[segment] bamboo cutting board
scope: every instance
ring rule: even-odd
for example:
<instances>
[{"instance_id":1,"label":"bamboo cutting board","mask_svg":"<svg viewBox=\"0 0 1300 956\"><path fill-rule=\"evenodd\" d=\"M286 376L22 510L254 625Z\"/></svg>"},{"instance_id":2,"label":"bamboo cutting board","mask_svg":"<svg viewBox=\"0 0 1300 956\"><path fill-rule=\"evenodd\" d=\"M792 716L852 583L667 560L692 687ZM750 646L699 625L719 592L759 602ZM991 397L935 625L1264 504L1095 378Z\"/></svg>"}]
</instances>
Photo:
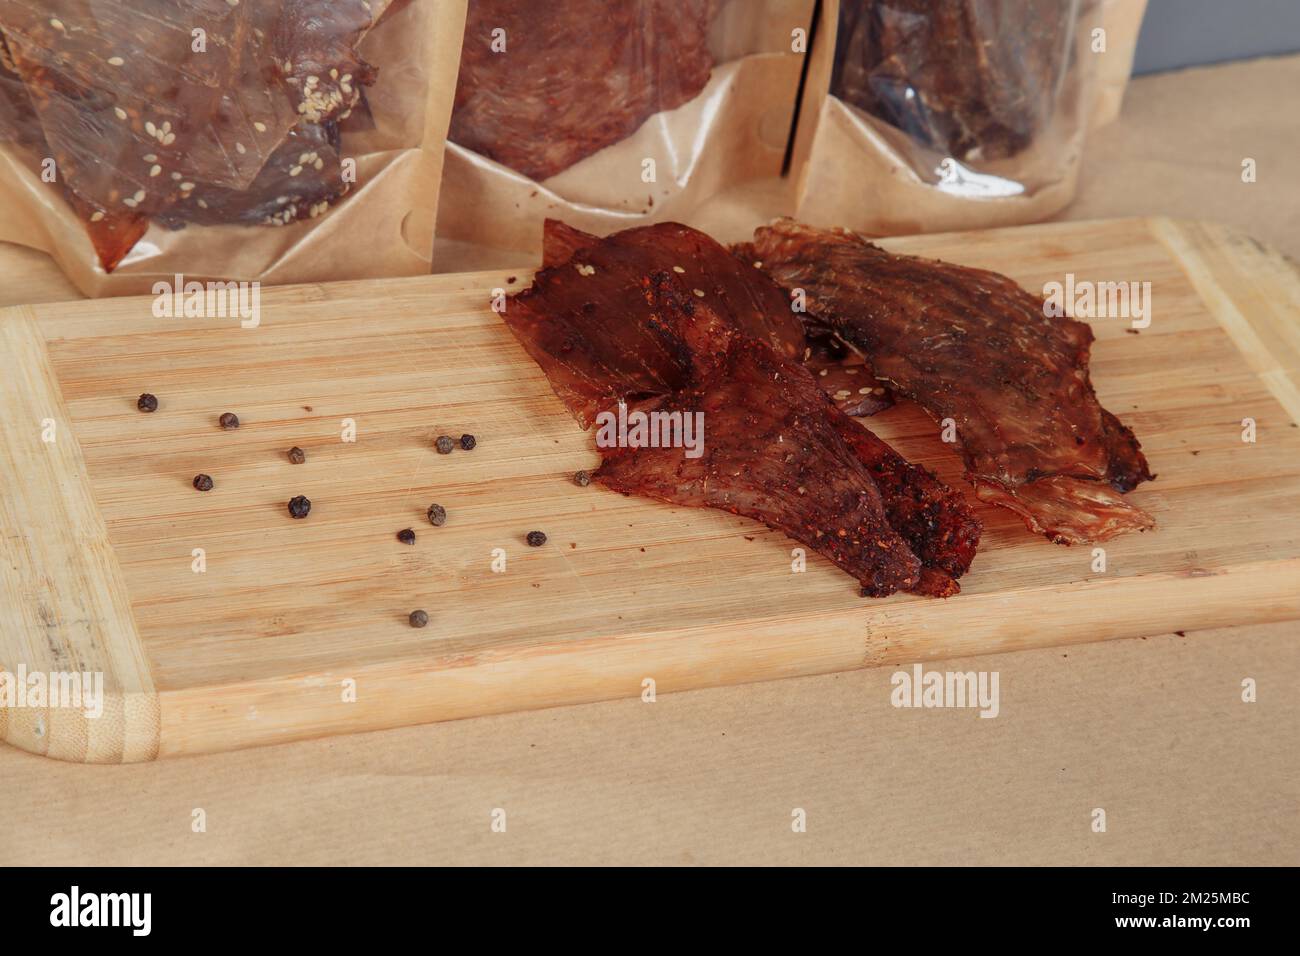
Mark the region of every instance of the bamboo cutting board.
<instances>
[{"instance_id":1,"label":"bamboo cutting board","mask_svg":"<svg viewBox=\"0 0 1300 956\"><path fill-rule=\"evenodd\" d=\"M492 288L523 289L528 274L473 274L262 290L260 328L241 329L236 319L156 319L147 297L26 307L0 311L0 520L0 665L12 672L104 672L109 695L100 719L65 709L0 709L0 737L31 752L83 762L134 761L489 713L643 694L648 679L659 692L861 667L1300 617L1300 282L1287 261L1249 239L1209 224L1121 220L898 239L886 246L1006 272L1033 290L1072 271L1078 280L1152 282L1152 325L1133 335L1124 319L1096 319L1092 374L1102 402L1136 430L1158 479L1132 494L1157 519L1157 531L1107 543L1105 571L1096 571L1092 549L1059 547L1028 534L1010 513L977 505L987 528L978 557L954 599L861 599L852 580L812 553L804 573L792 573L793 542L748 520L576 487L570 475L599 458L488 304ZM926 415L901 405L872 419L871 428L960 488L960 466ZM435 454L435 436L476 434L476 450ZM284 503L298 493L314 502L307 521L291 520ZM432 501L447 507L447 525L433 529L423 516ZM161 399L156 414L138 413L134 400L148 390ZM242 418L238 432L215 425L224 410ZM202 495L189 484L202 471L217 487ZM407 626L413 608L429 611L428 628ZM533 528L550 536L541 549L524 545ZM284 454L297 444L309 460L292 466ZM417 531L413 548L394 538L406 526ZM1256 442L1243 442L1244 418L1256 422Z\"/></svg>"}]
</instances>

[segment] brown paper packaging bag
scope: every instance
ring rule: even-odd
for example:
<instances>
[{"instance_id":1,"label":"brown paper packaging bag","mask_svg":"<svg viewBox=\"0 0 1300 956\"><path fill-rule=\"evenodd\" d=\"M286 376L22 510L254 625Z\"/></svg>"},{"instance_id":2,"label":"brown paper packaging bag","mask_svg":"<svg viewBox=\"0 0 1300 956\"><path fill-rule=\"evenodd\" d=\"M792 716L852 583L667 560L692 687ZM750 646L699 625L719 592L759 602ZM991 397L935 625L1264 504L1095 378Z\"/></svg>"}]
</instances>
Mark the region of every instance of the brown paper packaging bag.
<instances>
[{"instance_id":1,"label":"brown paper packaging bag","mask_svg":"<svg viewBox=\"0 0 1300 956\"><path fill-rule=\"evenodd\" d=\"M1044 0L953 0L951 5L928 7L913 0L825 0L815 36L792 154L797 217L818 226L841 226L872 235L975 229L1043 220L1069 203L1074 195L1088 126L1114 117L1129 71L1144 0L1062 0L1058 6L1042 6ZM1041 15L1058 18L1043 35L1055 40L1049 54L1032 61L1015 44L1027 42L1016 14L1036 3ZM832 88L856 81L880 99L872 111L832 94ZM1025 91L1025 100L1042 105L1021 115L1009 111L1007 89ZM955 21L976 34L954 37L954 48L934 50ZM1000 58L971 52L980 44L1007 45ZM1043 83L1029 64L1042 63ZM1104 53L1096 30L1105 27ZM924 16L903 16L924 8Z\"/></svg>"},{"instance_id":2,"label":"brown paper packaging bag","mask_svg":"<svg viewBox=\"0 0 1300 956\"><path fill-rule=\"evenodd\" d=\"M597 235L663 220L691 221L693 209L722 189L759 178L779 176L784 160L814 6L813 0L711 0L708 48L714 63L701 90L679 106L652 114L631 133L539 181L456 141L457 117L448 143L437 235L479 246L539 255L543 219L552 216ZM593 43L610 41L600 30L588 38L569 29L554 43L549 62L606 54L589 48ZM468 58L473 44L491 44L493 19L485 11L508 0L471 0L470 27L464 40ZM647 19L657 11L671 18L675 4L698 11L701 0L612 0L611 6L634 3ZM555 135L542 111L534 136ZM594 124L604 103L594 91L589 104ZM647 161L653 161L655 182L644 181ZM647 31L648 44L669 42ZM512 41L507 30L506 58ZM648 22L645 30L663 29Z\"/></svg>"},{"instance_id":3,"label":"brown paper packaging bag","mask_svg":"<svg viewBox=\"0 0 1300 956\"><path fill-rule=\"evenodd\" d=\"M106 271L87 233L87 211L74 212L64 185L75 191L75 183L42 182L41 171L54 163L48 144L6 142L5 113L32 109L17 98L26 91L13 72L1 71L0 110L0 239L48 251L82 292L90 296L141 294L181 273L187 281L258 281L270 284L423 274L430 270L445 135L449 119L464 22L465 0L353 0L375 21L355 47L360 59L378 68L374 84L366 87L354 115L342 114L339 161L355 160L355 181L342 198L284 225L187 223L173 229L154 219L111 271ZM100 58L109 51L97 49L95 17L104 11L82 0L56 0L52 9L68 10L55 35ZM326 20L344 8L321 0L258 0L259 6L243 5L253 15L274 16L294 3ZM0 0L0 33L21 50L21 31L30 29L16 0ZM89 98L106 119L113 100L110 67L100 67ZM122 0L128 14L150 5L173 12L190 7L173 0ZM241 34L247 44L266 40L264 32ZM111 158L122 165L141 158L131 155ZM221 0L220 6L239 13L240 6ZM211 0L184 0L200 9ZM167 152L161 129L159 133L160 153Z\"/></svg>"}]
</instances>

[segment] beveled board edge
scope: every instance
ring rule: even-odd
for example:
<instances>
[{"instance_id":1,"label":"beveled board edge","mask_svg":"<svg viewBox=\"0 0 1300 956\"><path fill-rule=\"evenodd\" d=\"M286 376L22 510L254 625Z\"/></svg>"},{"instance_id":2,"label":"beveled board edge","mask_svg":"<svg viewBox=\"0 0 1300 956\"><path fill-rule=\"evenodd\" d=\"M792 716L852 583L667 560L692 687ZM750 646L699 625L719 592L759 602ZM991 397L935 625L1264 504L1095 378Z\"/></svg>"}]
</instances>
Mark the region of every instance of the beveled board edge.
<instances>
[{"instance_id":1,"label":"beveled board edge","mask_svg":"<svg viewBox=\"0 0 1300 956\"><path fill-rule=\"evenodd\" d=\"M40 328L30 307L0 309L0 351L4 364L0 380L0 667L10 691L0 699L0 739L32 753L72 762L117 763L151 760L158 754L160 736L159 703L118 562L110 545L105 523L92 493L83 454L71 424ZM60 689L42 699L27 694L41 687ZM18 679L26 686L19 696Z\"/></svg>"},{"instance_id":2,"label":"beveled board edge","mask_svg":"<svg viewBox=\"0 0 1300 956\"><path fill-rule=\"evenodd\" d=\"M1300 421L1300 273L1279 251L1231 227L1210 221L1149 219L1151 233L1181 266L1198 294L1264 385L1295 421Z\"/></svg>"},{"instance_id":3,"label":"beveled board edge","mask_svg":"<svg viewBox=\"0 0 1300 956\"><path fill-rule=\"evenodd\" d=\"M887 603L831 614L559 642L525 649L500 649L452 659L408 659L273 679L163 691L161 757L205 753L491 714L643 696L652 679L654 694L874 667L1152 635L1179 629L1211 628L1300 618L1300 558L1207 570L1187 570L985 594L968 594L949 601ZM1104 622L1087 612L1101 604L1107 608Z\"/></svg>"}]
</instances>

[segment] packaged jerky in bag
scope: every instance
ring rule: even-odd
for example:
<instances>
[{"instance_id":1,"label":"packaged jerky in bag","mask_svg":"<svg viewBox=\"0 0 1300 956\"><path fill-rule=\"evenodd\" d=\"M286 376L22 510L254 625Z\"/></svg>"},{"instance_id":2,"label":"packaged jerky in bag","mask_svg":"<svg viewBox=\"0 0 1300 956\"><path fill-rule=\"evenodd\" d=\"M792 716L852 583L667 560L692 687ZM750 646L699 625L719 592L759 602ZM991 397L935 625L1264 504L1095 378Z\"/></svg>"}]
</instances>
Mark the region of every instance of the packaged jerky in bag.
<instances>
[{"instance_id":1,"label":"packaged jerky in bag","mask_svg":"<svg viewBox=\"0 0 1300 956\"><path fill-rule=\"evenodd\" d=\"M1099 57L1105 55L1105 34L1098 34L1100 0L826 0L806 87L794 151L798 217L818 225L836 225L879 234L974 228L1044 219L1072 200L1091 110Z\"/></svg>"},{"instance_id":2,"label":"packaged jerky in bag","mask_svg":"<svg viewBox=\"0 0 1300 956\"><path fill-rule=\"evenodd\" d=\"M543 218L556 217L596 234L666 218L689 220L700 203L726 187L753 179L779 176L790 131L814 0L572 0L523 4L513 0L469 0L462 60L448 144L438 235L483 246L538 252Z\"/></svg>"},{"instance_id":3,"label":"packaged jerky in bag","mask_svg":"<svg viewBox=\"0 0 1300 956\"><path fill-rule=\"evenodd\" d=\"M464 0L0 0L0 203L0 238L48 250L84 294L137 294L178 273L198 279L292 282L423 273L429 271L441 160L464 16Z\"/></svg>"}]
</instances>

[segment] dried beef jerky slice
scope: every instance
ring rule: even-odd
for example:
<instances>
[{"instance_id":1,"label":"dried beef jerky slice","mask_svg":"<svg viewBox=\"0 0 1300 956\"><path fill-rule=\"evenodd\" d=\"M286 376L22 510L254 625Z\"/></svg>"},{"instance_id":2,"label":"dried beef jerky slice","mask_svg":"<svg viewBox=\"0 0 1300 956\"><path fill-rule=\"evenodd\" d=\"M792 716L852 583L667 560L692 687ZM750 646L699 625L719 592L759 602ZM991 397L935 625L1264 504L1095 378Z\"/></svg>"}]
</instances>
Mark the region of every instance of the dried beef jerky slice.
<instances>
[{"instance_id":1,"label":"dried beef jerky slice","mask_svg":"<svg viewBox=\"0 0 1300 956\"><path fill-rule=\"evenodd\" d=\"M879 490L889 523L903 538L922 563L921 580L909 590L930 596L948 597L961 590L956 580L969 570L984 528L965 498L926 469L907 461L876 435L843 413L832 416L842 436L867 468Z\"/></svg>"},{"instance_id":2,"label":"dried beef jerky slice","mask_svg":"<svg viewBox=\"0 0 1300 956\"><path fill-rule=\"evenodd\" d=\"M148 215L166 206L181 192L180 182L171 176L209 122L217 102L236 74L247 31L247 4L232 5L223 0L120 0L114 4L87 0L0 0L0 28L6 33L15 65L28 90L63 182L90 207L107 215Z\"/></svg>"},{"instance_id":3,"label":"dried beef jerky slice","mask_svg":"<svg viewBox=\"0 0 1300 956\"><path fill-rule=\"evenodd\" d=\"M545 266L572 264L594 270L598 261L618 275L634 280L639 288L645 275L670 272L692 294L714 309L723 319L743 333L762 340L788 358L797 358L805 352L804 329L781 289L762 273L739 266L728 250L705 233L674 221L624 230L601 239L549 218L544 224L543 257ZM581 258L575 258L579 252L588 253Z\"/></svg>"},{"instance_id":4,"label":"dried beef jerky slice","mask_svg":"<svg viewBox=\"0 0 1300 956\"><path fill-rule=\"evenodd\" d=\"M192 188L158 218L173 229L187 222L206 224L285 225L296 220L316 218L351 190L342 175L341 122L364 104L363 87L374 82L378 72L361 58L355 48L389 4L362 0L287 0L261 8L244 61L240 88L224 96L209 134L223 156L248 160L256 175L251 182L234 182L199 171L190 172Z\"/></svg>"},{"instance_id":5,"label":"dried beef jerky slice","mask_svg":"<svg viewBox=\"0 0 1300 956\"><path fill-rule=\"evenodd\" d=\"M7 143L20 150L33 169L51 153L30 96L18 73L4 37L0 33L0 143ZM60 177L58 185L79 218L85 223L88 235L100 264L110 272L126 255L148 228L148 219L129 210L100 208L83 200L68 188L66 182Z\"/></svg>"},{"instance_id":6,"label":"dried beef jerky slice","mask_svg":"<svg viewBox=\"0 0 1300 956\"><path fill-rule=\"evenodd\" d=\"M685 290L681 294L713 307L728 324L768 343L790 358L803 354L802 331L782 292L767 279L744 269L723 247L703 233L673 222L627 230L599 240L549 220L544 243L547 261L555 261L564 249L573 253L567 262L538 272L531 287L511 298L503 319L547 374L556 393L586 428L596 413L618 399L667 394L681 387L688 378L690 355L677 330L652 304L658 288Z\"/></svg>"},{"instance_id":7,"label":"dried beef jerky slice","mask_svg":"<svg viewBox=\"0 0 1300 956\"><path fill-rule=\"evenodd\" d=\"M925 146L964 160L1000 159L1024 150L1050 120L1070 54L1074 9L1060 0L951 0L942 4L926 0L867 0L841 4L831 93L837 97L883 119Z\"/></svg>"},{"instance_id":8,"label":"dried beef jerky slice","mask_svg":"<svg viewBox=\"0 0 1300 956\"><path fill-rule=\"evenodd\" d=\"M882 596L917 586L922 576L921 562L890 524L874 480L828 413L834 413L824 394L802 369L781 359L765 344L738 334L717 320L706 305L691 306L691 315L681 312L690 302L666 301L660 308L680 313L674 322L706 323L707 348L697 344L698 374L690 386L636 406L639 411L690 416L701 412L706 426L701 456L692 459L683 448L605 448L603 462L592 478L617 491L649 497L684 506L714 508L753 518L821 553L856 579L866 595Z\"/></svg>"},{"instance_id":9,"label":"dried beef jerky slice","mask_svg":"<svg viewBox=\"0 0 1300 956\"><path fill-rule=\"evenodd\" d=\"M389 6L389 0L284 0L283 11L274 28L273 47L279 58L287 86L295 102L295 111L306 121L315 123L345 118L358 103L361 87L375 83L378 71L360 57L356 46Z\"/></svg>"},{"instance_id":10,"label":"dried beef jerky slice","mask_svg":"<svg viewBox=\"0 0 1300 956\"><path fill-rule=\"evenodd\" d=\"M865 359L838 339L832 331L804 313L801 317L806 341L803 363L817 378L818 383L833 399L837 407L850 416L870 416L894 405L892 393L874 378ZM750 270L746 275L762 277L762 281L774 285L761 270L761 264L752 243L738 243L730 247L733 255Z\"/></svg>"},{"instance_id":11,"label":"dried beef jerky slice","mask_svg":"<svg viewBox=\"0 0 1300 956\"><path fill-rule=\"evenodd\" d=\"M350 184L343 179L340 161L340 137L337 122L301 123L289 131L284 142L272 155L254 182L245 190L224 189L200 183L157 217L159 221L171 228L181 228L186 222L204 225L240 224L280 226L299 219L318 217L350 190Z\"/></svg>"},{"instance_id":12,"label":"dried beef jerky slice","mask_svg":"<svg viewBox=\"0 0 1300 956\"><path fill-rule=\"evenodd\" d=\"M790 314L783 294L751 267L727 256L707 258L724 274L730 269L752 286L769 289L771 293L727 292L728 284L710 272L704 296L696 296L690 271L669 268L646 275L647 266L683 261L682 247L669 240L686 227L636 229L603 239L551 222L544 245L547 262L569 256L569 261L538 274L536 287L516 297L504 313L509 326L546 373L553 388L585 426L604 407L620 399L679 394L708 378L715 397L742 397L724 387L715 373L738 339L771 348L749 330L767 328L761 321L738 314L765 301L787 319ZM956 579L968 568L981 530L964 499L920 468L908 464L872 434L834 409L822 393L817 404L806 393L819 394L818 384L805 368L773 350L765 363L810 409L821 408L821 431L833 427L879 487L889 523L905 536L924 564L909 590L942 597L957 592ZM718 419L723 428L743 427L745 408ZM637 468L664 469L668 460L654 457L638 461ZM763 519L776 528L780 521L770 515ZM651 496L668 498L662 488ZM601 256L612 247L618 255ZM785 401L775 392L769 400ZM822 464L834 471L834 460Z\"/></svg>"},{"instance_id":13,"label":"dried beef jerky slice","mask_svg":"<svg viewBox=\"0 0 1300 956\"><path fill-rule=\"evenodd\" d=\"M1102 541L1121 533L1153 527L1153 518L1121 496L1152 476L1135 435L1099 404L1087 371L1093 332L1085 323L1046 316L1042 301L1000 274L890 253L849 232L820 230L783 219L756 231L755 246L764 268L780 285L805 289L809 313L867 358L876 377L926 409L937 420L952 419L969 478L980 498L1019 513L1030 529L1061 543Z\"/></svg>"},{"instance_id":14,"label":"dried beef jerky slice","mask_svg":"<svg viewBox=\"0 0 1300 956\"><path fill-rule=\"evenodd\" d=\"M709 27L717 8L716 0L567 0L563 3L520 3L515 0L470 0L459 76L449 139L538 181L545 180L602 149L632 135L652 114L677 108L700 92L707 82L714 63L708 47ZM490 46L498 30L504 31L504 53Z\"/></svg>"}]
</instances>

